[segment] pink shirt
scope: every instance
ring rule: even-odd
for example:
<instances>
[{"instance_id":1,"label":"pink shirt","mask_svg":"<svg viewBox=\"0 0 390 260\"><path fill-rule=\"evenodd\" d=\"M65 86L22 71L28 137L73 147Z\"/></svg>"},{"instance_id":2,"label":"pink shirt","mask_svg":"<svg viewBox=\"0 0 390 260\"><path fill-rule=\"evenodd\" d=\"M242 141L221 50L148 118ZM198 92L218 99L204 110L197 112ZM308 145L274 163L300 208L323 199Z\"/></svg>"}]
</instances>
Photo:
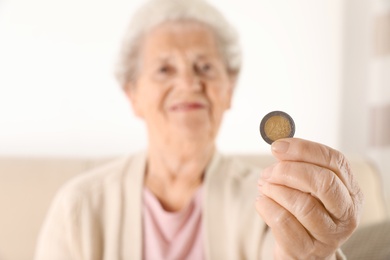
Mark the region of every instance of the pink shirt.
<instances>
[{"instance_id":1,"label":"pink shirt","mask_svg":"<svg viewBox=\"0 0 390 260\"><path fill-rule=\"evenodd\" d=\"M150 190L145 187L143 191L143 259L157 260L161 259L168 260L186 259L189 260L199 260L204 259L204 254L202 233L202 196L203 190L202 185L196 192L193 198L190 202L183 210L176 212L168 212L163 209L160 203Z\"/></svg>"}]
</instances>

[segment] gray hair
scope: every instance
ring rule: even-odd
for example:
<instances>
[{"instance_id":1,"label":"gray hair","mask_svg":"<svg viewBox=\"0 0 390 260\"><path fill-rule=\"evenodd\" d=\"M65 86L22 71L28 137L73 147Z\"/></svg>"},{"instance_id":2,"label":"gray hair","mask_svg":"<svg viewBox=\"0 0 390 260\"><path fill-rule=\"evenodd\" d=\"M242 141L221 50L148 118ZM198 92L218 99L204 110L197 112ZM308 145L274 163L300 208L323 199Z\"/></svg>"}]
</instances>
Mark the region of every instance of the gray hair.
<instances>
[{"instance_id":1,"label":"gray hair","mask_svg":"<svg viewBox=\"0 0 390 260\"><path fill-rule=\"evenodd\" d=\"M123 89L128 83L136 81L140 46L142 40L142 36L156 26L167 21L190 20L196 21L202 23L211 28L215 35L224 61L229 74L237 75L240 72L242 55L237 32L217 9L202 0L151 0L139 9L133 17L127 30L125 35L116 69L116 76Z\"/></svg>"}]
</instances>

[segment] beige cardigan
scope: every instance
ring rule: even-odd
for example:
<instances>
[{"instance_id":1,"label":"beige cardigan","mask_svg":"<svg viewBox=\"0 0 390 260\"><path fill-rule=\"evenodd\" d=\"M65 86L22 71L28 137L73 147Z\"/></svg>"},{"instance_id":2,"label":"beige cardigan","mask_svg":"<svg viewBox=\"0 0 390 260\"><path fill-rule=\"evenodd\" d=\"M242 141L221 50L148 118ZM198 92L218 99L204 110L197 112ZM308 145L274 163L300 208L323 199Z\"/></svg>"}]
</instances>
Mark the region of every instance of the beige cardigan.
<instances>
[{"instance_id":1,"label":"beige cardigan","mask_svg":"<svg viewBox=\"0 0 390 260\"><path fill-rule=\"evenodd\" d=\"M145 153L141 153L134 156L120 159L102 167L77 177L69 182L58 192L49 211L39 237L35 256L35 260L69 260L74 259L87 260L142 259L142 229L141 198L146 161ZM259 170L244 164L231 157L225 157L216 153L206 171L204 182L203 222L205 259L249 259L272 258L271 246L264 243L267 230L264 221L257 215L254 205L257 190L256 186Z\"/></svg>"}]
</instances>

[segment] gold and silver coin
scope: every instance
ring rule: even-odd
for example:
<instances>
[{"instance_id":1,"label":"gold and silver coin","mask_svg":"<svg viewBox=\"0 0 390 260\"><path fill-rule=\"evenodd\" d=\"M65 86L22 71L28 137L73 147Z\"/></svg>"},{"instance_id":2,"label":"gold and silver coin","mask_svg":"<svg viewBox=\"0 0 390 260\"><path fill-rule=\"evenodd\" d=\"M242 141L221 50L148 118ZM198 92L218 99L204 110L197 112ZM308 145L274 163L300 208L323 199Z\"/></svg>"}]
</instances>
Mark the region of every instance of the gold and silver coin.
<instances>
[{"instance_id":1,"label":"gold and silver coin","mask_svg":"<svg viewBox=\"0 0 390 260\"><path fill-rule=\"evenodd\" d=\"M280 111L273 111L264 116L260 124L260 132L262 137L267 143L271 144L275 141L279 139L284 138L293 137L295 133L295 124L292 118L287 113Z\"/></svg>"}]
</instances>

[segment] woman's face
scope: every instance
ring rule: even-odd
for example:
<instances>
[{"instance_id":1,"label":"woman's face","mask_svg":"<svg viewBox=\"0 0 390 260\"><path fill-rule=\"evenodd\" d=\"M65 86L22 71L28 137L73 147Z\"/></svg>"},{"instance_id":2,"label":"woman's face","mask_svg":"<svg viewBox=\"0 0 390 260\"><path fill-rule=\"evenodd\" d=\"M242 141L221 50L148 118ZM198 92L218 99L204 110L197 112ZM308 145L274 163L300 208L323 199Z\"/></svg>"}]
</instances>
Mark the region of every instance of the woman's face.
<instances>
[{"instance_id":1,"label":"woman's face","mask_svg":"<svg viewBox=\"0 0 390 260\"><path fill-rule=\"evenodd\" d=\"M229 76L221 56L214 36L210 29L196 22L185 21L181 22L167 22L155 28L145 36L141 50L137 80L133 84L129 84L127 93L131 100L135 113L145 121L148 129L150 141L161 139L168 143L172 140L200 142L204 141L209 142L215 139L223 114L230 106L234 82L234 78Z\"/></svg>"}]
</instances>

